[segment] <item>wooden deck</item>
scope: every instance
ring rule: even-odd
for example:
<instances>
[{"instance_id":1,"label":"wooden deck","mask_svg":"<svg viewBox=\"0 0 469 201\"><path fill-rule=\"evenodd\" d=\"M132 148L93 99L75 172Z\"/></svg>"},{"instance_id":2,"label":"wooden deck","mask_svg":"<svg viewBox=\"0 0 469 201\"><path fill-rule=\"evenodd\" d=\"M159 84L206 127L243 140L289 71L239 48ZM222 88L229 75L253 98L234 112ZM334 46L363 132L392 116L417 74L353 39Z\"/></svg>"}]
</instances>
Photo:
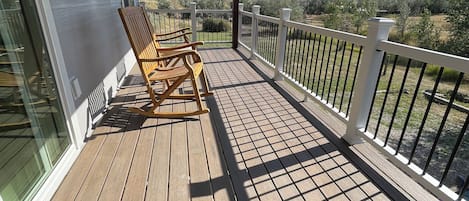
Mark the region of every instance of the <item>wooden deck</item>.
<instances>
[{"instance_id":1,"label":"wooden deck","mask_svg":"<svg viewBox=\"0 0 469 201\"><path fill-rule=\"evenodd\" d=\"M125 108L134 105L141 106L148 102L141 80L136 71L127 77L125 83L102 122L88 139L85 147L53 198L55 200L170 200L178 201L189 200L368 200L389 200L388 193L384 193L378 185L353 162L348 155L339 150L337 140L333 141L288 101L286 96L257 70L244 60L242 56L232 49L201 50L205 62L210 85L215 93L214 97L207 98L205 102L211 110L210 113L187 119L144 118L127 112ZM179 111L190 110L195 107L195 103L174 100L160 109L167 111Z\"/></svg>"}]
</instances>

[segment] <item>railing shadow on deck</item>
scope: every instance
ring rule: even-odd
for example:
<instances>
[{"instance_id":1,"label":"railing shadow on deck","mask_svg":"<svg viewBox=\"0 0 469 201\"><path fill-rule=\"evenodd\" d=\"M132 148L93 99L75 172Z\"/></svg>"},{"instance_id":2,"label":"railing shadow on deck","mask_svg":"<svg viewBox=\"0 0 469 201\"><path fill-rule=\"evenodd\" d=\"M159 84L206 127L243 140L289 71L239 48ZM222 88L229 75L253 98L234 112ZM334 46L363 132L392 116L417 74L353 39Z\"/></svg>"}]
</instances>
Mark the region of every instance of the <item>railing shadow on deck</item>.
<instances>
[{"instance_id":1,"label":"railing shadow on deck","mask_svg":"<svg viewBox=\"0 0 469 201\"><path fill-rule=\"evenodd\" d=\"M353 164L388 196L394 200L408 200L408 198L392 185L383 178L371 167L350 149L345 141L339 138L325 125L299 103L284 89L277 84L245 56L236 49L236 53L240 55L254 70L258 74L265 80L261 82L243 83L239 84L219 87L217 88L226 88L266 82L278 92L302 115L313 125L317 128L322 135L337 147L340 152ZM223 121L221 112L214 97L209 97L206 100L211 109L210 116L213 128L217 133L216 137L221 148L220 152L220 156L224 156L224 159L220 158L229 168L231 181L234 186L244 187L244 183L251 178L255 178L281 169L295 165L302 162L307 159L300 159L296 157L296 153L269 161L264 162L258 165L245 169L233 168L238 167L233 150L230 143L228 136L227 128ZM209 185L210 182L218 182L223 178L219 177L210 181L206 181L197 183L190 184L191 196L194 197L206 196L207 194L197 190L204 186ZM243 187L244 190L234 190L238 200L247 200L251 199ZM331 182L315 187L304 193L310 192L341 179L336 179ZM245 171L249 172L250 178L246 179L237 175ZM318 152L314 150L320 147L314 147L302 152L307 152L317 157L314 153ZM274 167L267 172L257 171L264 166L267 167L271 166ZM360 184L352 188L344 191L345 193L364 184ZM326 199L330 199L340 195L339 193ZM221 189L213 189L214 193ZM301 196L301 193L291 199ZM284 163L278 167L277 163ZM322 155L329 153L323 152ZM258 183L264 182L260 180ZM374 195L367 195L371 197ZM291 158L297 158L294 160Z\"/></svg>"}]
</instances>

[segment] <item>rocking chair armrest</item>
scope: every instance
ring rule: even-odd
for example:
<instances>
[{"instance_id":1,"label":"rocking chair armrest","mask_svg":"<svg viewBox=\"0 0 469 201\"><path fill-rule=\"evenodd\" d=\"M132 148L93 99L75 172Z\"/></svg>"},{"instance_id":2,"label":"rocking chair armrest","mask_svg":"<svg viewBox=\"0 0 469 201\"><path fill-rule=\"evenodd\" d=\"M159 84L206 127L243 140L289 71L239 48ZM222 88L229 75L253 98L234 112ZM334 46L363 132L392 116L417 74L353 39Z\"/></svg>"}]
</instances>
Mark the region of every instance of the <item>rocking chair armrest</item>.
<instances>
[{"instance_id":1,"label":"rocking chair armrest","mask_svg":"<svg viewBox=\"0 0 469 201\"><path fill-rule=\"evenodd\" d=\"M154 58L148 59L139 59L141 63L146 62L155 62L164 61L176 58L178 57L183 58L188 55L195 56L195 59L200 60L200 56L199 55L196 51L192 50L187 50L183 51L179 51L173 54L170 54Z\"/></svg>"},{"instance_id":2,"label":"rocking chair armrest","mask_svg":"<svg viewBox=\"0 0 469 201\"><path fill-rule=\"evenodd\" d=\"M189 47L192 47L192 49L195 49L197 46L205 44L201 41L195 41L197 42L192 42L183 44L181 45L170 47L158 47L157 50L160 51L172 51L181 49Z\"/></svg>"},{"instance_id":3,"label":"rocking chair armrest","mask_svg":"<svg viewBox=\"0 0 469 201\"><path fill-rule=\"evenodd\" d=\"M153 34L153 36L158 37L170 35L180 32L183 32L187 30L190 30L190 28L188 27L184 28L174 31L165 33L156 34Z\"/></svg>"},{"instance_id":4,"label":"rocking chair armrest","mask_svg":"<svg viewBox=\"0 0 469 201\"><path fill-rule=\"evenodd\" d=\"M165 41L166 41L182 37L185 37L187 35L192 34L192 32L186 32L184 33L175 35L170 37L160 39L156 39L154 40L158 42ZM158 35L157 37L159 37Z\"/></svg>"}]
</instances>

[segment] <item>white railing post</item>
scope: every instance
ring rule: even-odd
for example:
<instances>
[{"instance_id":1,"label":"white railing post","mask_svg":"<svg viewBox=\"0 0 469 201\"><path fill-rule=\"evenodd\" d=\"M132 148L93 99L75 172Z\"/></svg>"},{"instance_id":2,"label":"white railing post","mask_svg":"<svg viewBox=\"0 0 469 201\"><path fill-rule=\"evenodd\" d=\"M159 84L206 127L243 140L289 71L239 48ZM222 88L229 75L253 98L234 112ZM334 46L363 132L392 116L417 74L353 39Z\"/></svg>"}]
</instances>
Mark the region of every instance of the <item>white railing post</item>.
<instances>
[{"instance_id":1,"label":"white railing post","mask_svg":"<svg viewBox=\"0 0 469 201\"><path fill-rule=\"evenodd\" d=\"M258 22L257 15L261 14L260 13L260 6L258 5L253 5L252 10L252 20L251 39L251 54L250 59L254 59L255 58L255 54L257 51L257 44L258 26Z\"/></svg>"},{"instance_id":2,"label":"white railing post","mask_svg":"<svg viewBox=\"0 0 469 201\"><path fill-rule=\"evenodd\" d=\"M193 42L197 41L197 18L196 13L197 15L196 6L197 2L192 2L190 3L191 13L191 20L192 40Z\"/></svg>"},{"instance_id":3,"label":"white railing post","mask_svg":"<svg viewBox=\"0 0 469 201\"><path fill-rule=\"evenodd\" d=\"M273 79L278 81L283 79L280 72L282 72L283 71L285 55L285 50L287 38L287 27L284 25L286 21L289 21L290 19L292 9L286 8L281 8L280 11L280 20L278 28L278 34L277 45L275 63L275 74Z\"/></svg>"},{"instance_id":4,"label":"white railing post","mask_svg":"<svg viewBox=\"0 0 469 201\"><path fill-rule=\"evenodd\" d=\"M362 140L359 134L360 130L364 128L368 117L369 111L371 107L373 94L375 93L375 88L380 71L380 66L383 58L384 52L376 49L380 41L388 39L390 29L394 22L393 20L385 18L371 18L368 22L368 32L367 39L364 45L364 49L363 56L356 80L356 87L351 102L351 108L346 132L342 139L346 140L349 144L354 144L361 143Z\"/></svg>"},{"instance_id":5,"label":"white railing post","mask_svg":"<svg viewBox=\"0 0 469 201\"><path fill-rule=\"evenodd\" d=\"M239 9L238 16L238 37L237 35L238 44L241 40L242 36L242 12L244 9L244 5L243 3L239 3L238 6L238 11Z\"/></svg>"}]
</instances>

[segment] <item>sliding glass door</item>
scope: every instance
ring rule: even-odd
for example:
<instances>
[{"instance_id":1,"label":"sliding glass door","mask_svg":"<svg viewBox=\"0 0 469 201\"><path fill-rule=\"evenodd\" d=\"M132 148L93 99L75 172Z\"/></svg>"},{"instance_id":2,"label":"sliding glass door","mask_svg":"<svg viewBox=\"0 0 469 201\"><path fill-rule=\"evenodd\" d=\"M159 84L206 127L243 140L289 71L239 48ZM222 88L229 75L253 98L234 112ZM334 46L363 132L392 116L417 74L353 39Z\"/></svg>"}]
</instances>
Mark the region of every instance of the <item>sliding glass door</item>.
<instances>
[{"instance_id":1,"label":"sliding glass door","mask_svg":"<svg viewBox=\"0 0 469 201\"><path fill-rule=\"evenodd\" d=\"M61 107L54 77L35 5L34 0L0 0L0 200L24 200L36 190L52 170L70 143L69 135L65 125L64 114Z\"/></svg>"}]
</instances>

